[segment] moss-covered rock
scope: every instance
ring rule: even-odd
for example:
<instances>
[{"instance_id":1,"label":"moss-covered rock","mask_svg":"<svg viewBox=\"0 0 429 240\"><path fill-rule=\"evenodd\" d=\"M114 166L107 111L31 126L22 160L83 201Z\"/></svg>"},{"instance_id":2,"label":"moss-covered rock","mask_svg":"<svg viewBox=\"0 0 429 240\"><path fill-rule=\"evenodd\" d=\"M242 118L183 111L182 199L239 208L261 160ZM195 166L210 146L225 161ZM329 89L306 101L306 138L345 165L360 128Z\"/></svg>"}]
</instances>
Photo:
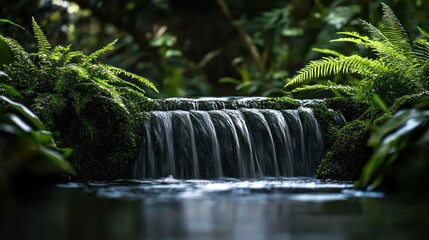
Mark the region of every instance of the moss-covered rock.
<instances>
[{"instance_id":1,"label":"moss-covered rock","mask_svg":"<svg viewBox=\"0 0 429 240\"><path fill-rule=\"evenodd\" d=\"M280 97L276 98L266 98L268 99L261 100L260 104L261 108L266 109L282 110L287 109L295 109L301 106L300 102L298 100L288 97Z\"/></svg>"},{"instance_id":2,"label":"moss-covered rock","mask_svg":"<svg viewBox=\"0 0 429 240\"><path fill-rule=\"evenodd\" d=\"M317 177L323 179L330 179L352 181L356 180L360 176L362 168L369 158L372 150L367 145L367 141L369 137L368 121L355 120L354 121L347 123L344 127L340 129L332 146L327 152L325 157L322 161L317 171Z\"/></svg>"},{"instance_id":3,"label":"moss-covered rock","mask_svg":"<svg viewBox=\"0 0 429 240\"><path fill-rule=\"evenodd\" d=\"M330 108L338 111L341 112L347 121L352 121L356 119L359 119L364 112L370 107L370 105L364 102L356 100L355 98L349 97L336 97L338 98L334 98L328 99L326 100L327 106Z\"/></svg>"},{"instance_id":4,"label":"moss-covered rock","mask_svg":"<svg viewBox=\"0 0 429 240\"><path fill-rule=\"evenodd\" d=\"M94 96L86 105L78 117L72 106L68 106L66 110L57 115L55 121L55 129L60 133L59 138L62 145L72 147L74 151L71 161L76 170L77 174L76 179L85 179L102 180L124 178L130 178L130 173L131 165L137 157L142 131L141 123L142 125L145 111L149 111L156 107L154 101L144 98L137 98L127 103L127 110L117 105L109 98L101 96Z\"/></svg>"},{"instance_id":5,"label":"moss-covered rock","mask_svg":"<svg viewBox=\"0 0 429 240\"><path fill-rule=\"evenodd\" d=\"M318 121L322 134L322 136L324 140L324 149L328 149L331 147L337 136L338 131L341 126L337 125L336 124L334 120L335 114L337 114L337 112L331 110L325 105L315 105L317 106L312 106L313 112L315 116Z\"/></svg>"}]
</instances>

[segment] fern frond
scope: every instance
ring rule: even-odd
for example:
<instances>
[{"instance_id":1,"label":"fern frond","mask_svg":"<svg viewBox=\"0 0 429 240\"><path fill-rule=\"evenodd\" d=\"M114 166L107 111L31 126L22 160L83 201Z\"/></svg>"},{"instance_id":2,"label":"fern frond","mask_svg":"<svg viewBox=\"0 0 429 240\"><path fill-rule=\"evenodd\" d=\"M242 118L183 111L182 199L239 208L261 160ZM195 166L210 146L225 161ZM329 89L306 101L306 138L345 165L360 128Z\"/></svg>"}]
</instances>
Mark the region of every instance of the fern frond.
<instances>
[{"instance_id":1,"label":"fern frond","mask_svg":"<svg viewBox=\"0 0 429 240\"><path fill-rule=\"evenodd\" d=\"M395 48L398 52L402 52L405 55L410 55L412 51L411 44L410 44L408 35L398 19L395 15L392 10L387 4L381 3L383 12L383 15L381 23L381 31L384 35Z\"/></svg>"},{"instance_id":2,"label":"fern frond","mask_svg":"<svg viewBox=\"0 0 429 240\"><path fill-rule=\"evenodd\" d=\"M337 34L348 36L349 36L353 39L359 39L363 42L367 42L370 41L370 38L366 36L364 36L362 35L357 32L351 32L345 31L347 32L337 32ZM337 39L333 39L335 40L330 40L333 42L338 41ZM348 39L347 37L346 39Z\"/></svg>"},{"instance_id":3,"label":"fern frond","mask_svg":"<svg viewBox=\"0 0 429 240\"><path fill-rule=\"evenodd\" d=\"M317 52L329 55L334 55L332 56L340 57L344 56L344 55L334 50L329 49L313 48L312 49L312 50Z\"/></svg>"},{"instance_id":4,"label":"fern frond","mask_svg":"<svg viewBox=\"0 0 429 240\"><path fill-rule=\"evenodd\" d=\"M388 39L384 35L380 30L370 23L364 20L360 19L361 22L364 28L369 34L372 39L385 42Z\"/></svg>"},{"instance_id":5,"label":"fern frond","mask_svg":"<svg viewBox=\"0 0 429 240\"><path fill-rule=\"evenodd\" d=\"M352 37L345 37L332 40L330 42L348 42L360 45L373 51L379 57L381 61L385 61L387 63L391 63L395 65L401 62L406 64L407 58L402 52L398 52L390 42L386 39L385 41L373 40L366 36L363 36L355 32L341 32L337 33L350 36Z\"/></svg>"},{"instance_id":6,"label":"fern frond","mask_svg":"<svg viewBox=\"0 0 429 240\"><path fill-rule=\"evenodd\" d=\"M85 82L89 82L90 75L89 74L86 70L86 69L77 65L69 65L63 68L59 68L55 69L58 71L58 76L55 83L55 87L54 88L56 92L63 94L74 89L76 84L79 83Z\"/></svg>"},{"instance_id":7,"label":"fern frond","mask_svg":"<svg viewBox=\"0 0 429 240\"><path fill-rule=\"evenodd\" d=\"M0 34L0 41L1 41L6 44L14 56L16 62L20 62L23 65L31 65L31 61L30 60L29 55L24 49L16 40L9 38L5 37Z\"/></svg>"},{"instance_id":8,"label":"fern frond","mask_svg":"<svg viewBox=\"0 0 429 240\"><path fill-rule=\"evenodd\" d=\"M123 80L118 77L115 79L107 79L106 82L113 86L114 86L121 89L125 88L129 88L131 90L136 91L142 94L145 94L145 91L141 88L133 83L132 83L128 81Z\"/></svg>"},{"instance_id":9,"label":"fern frond","mask_svg":"<svg viewBox=\"0 0 429 240\"><path fill-rule=\"evenodd\" d=\"M81 58L85 56L83 52L81 51L71 51L73 52L68 52L62 56L61 62L60 60L58 65L63 67L70 63L70 61L74 58L81 57Z\"/></svg>"},{"instance_id":10,"label":"fern frond","mask_svg":"<svg viewBox=\"0 0 429 240\"><path fill-rule=\"evenodd\" d=\"M115 44L117 43L118 39L115 39L115 40L102 48L96 51L84 58L84 62L86 63L90 62L99 58L99 56L107 52L114 50Z\"/></svg>"},{"instance_id":11,"label":"fern frond","mask_svg":"<svg viewBox=\"0 0 429 240\"><path fill-rule=\"evenodd\" d=\"M158 89L156 87L152 82L145 78L133 73L131 73L123 69L108 65L104 65L105 68L112 72L116 75L122 74L126 76L136 80L153 90L157 93L159 93Z\"/></svg>"},{"instance_id":12,"label":"fern frond","mask_svg":"<svg viewBox=\"0 0 429 240\"><path fill-rule=\"evenodd\" d=\"M336 84L331 82L327 84L322 84L308 85L301 87L296 88L291 91L292 94L297 93L313 91L326 91L337 92L341 94L342 95L349 95L349 96L353 95L357 92L357 88L356 86L344 85Z\"/></svg>"},{"instance_id":13,"label":"fern frond","mask_svg":"<svg viewBox=\"0 0 429 240\"><path fill-rule=\"evenodd\" d=\"M128 111L122 100L120 93L113 87L106 82L105 80L97 78L95 78L94 81L96 81L98 85L97 87L104 90L105 91L110 94L110 95L117 104L122 108L128 112Z\"/></svg>"},{"instance_id":14,"label":"fern frond","mask_svg":"<svg viewBox=\"0 0 429 240\"><path fill-rule=\"evenodd\" d=\"M414 60L413 73L417 73L419 75L416 77L420 78L420 80L423 84L427 86L429 79L429 42L425 39L420 39L414 43L414 47L413 52Z\"/></svg>"},{"instance_id":15,"label":"fern frond","mask_svg":"<svg viewBox=\"0 0 429 240\"><path fill-rule=\"evenodd\" d=\"M347 74L352 73L358 74L362 76L370 76L376 73L384 72L389 71L384 64L380 61L367 58L356 55L340 57L339 58L325 57L320 60L312 61L298 72L286 86L297 84L308 80L317 78L324 77L341 73Z\"/></svg>"},{"instance_id":16,"label":"fern frond","mask_svg":"<svg viewBox=\"0 0 429 240\"><path fill-rule=\"evenodd\" d=\"M51 44L50 44L42 30L33 17L32 20L33 30L35 37L37 41L38 48L38 52L42 54L48 54L52 48Z\"/></svg>"},{"instance_id":17,"label":"fern frond","mask_svg":"<svg viewBox=\"0 0 429 240\"><path fill-rule=\"evenodd\" d=\"M425 62L429 61L429 43L428 41L424 39L420 39L414 43L414 51L413 49L414 58L419 61L424 62Z\"/></svg>"},{"instance_id":18,"label":"fern frond","mask_svg":"<svg viewBox=\"0 0 429 240\"><path fill-rule=\"evenodd\" d=\"M424 30L421 28L417 26L417 28L422 35L424 37L422 38L429 39L429 33Z\"/></svg>"}]
</instances>

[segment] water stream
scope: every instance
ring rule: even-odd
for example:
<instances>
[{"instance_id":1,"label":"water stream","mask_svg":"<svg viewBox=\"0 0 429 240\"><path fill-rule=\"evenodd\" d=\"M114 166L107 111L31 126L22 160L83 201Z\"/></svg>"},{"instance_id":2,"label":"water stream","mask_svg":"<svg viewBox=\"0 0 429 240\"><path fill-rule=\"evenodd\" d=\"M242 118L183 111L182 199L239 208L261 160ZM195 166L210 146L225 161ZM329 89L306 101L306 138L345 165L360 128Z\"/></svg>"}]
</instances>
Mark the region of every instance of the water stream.
<instances>
[{"instance_id":1,"label":"water stream","mask_svg":"<svg viewBox=\"0 0 429 240\"><path fill-rule=\"evenodd\" d=\"M144 123L144 133L139 156L133 168L133 178L159 178L169 176L182 179L189 179L196 178L209 179L225 177L244 178L275 176L314 176L316 168L324 154L323 141L320 128L311 108L303 106L297 109L287 110L258 109L261 98L253 98L235 99L227 98L175 99L158 100L162 107L161 111L153 111L149 113Z\"/></svg>"},{"instance_id":2,"label":"water stream","mask_svg":"<svg viewBox=\"0 0 429 240\"><path fill-rule=\"evenodd\" d=\"M130 239L169 240L230 239L235 240L294 239L337 240L360 239L426 239L429 227L429 207L426 199L417 197L412 201L404 201L396 197L390 197L378 192L360 192L352 189L352 184L348 182L327 182L309 178L264 178L252 179L182 180L169 177L159 179L121 180L106 182L69 183L47 192L40 191L24 198L10 198L0 197L0 239L57 239L90 239L117 240Z\"/></svg>"},{"instance_id":3,"label":"water stream","mask_svg":"<svg viewBox=\"0 0 429 240\"><path fill-rule=\"evenodd\" d=\"M45 191L39 190L23 197L11 195L0 196L0 239L152 239L160 240L239 239L253 240L276 239L325 239L329 240L364 239L424 239L428 237L429 221L429 207L426 199L417 196L411 200L388 196L380 192L361 192L353 190L351 182L322 181L313 178L317 166L324 153L321 130L312 110L305 106L292 110L281 110L259 109L259 98L245 99L217 99L161 99L163 109L149 113L143 125L143 139L139 157L133 168L134 178L107 182L87 182L60 184L56 188ZM345 124L345 119L340 114L332 120L337 124Z\"/></svg>"}]
</instances>

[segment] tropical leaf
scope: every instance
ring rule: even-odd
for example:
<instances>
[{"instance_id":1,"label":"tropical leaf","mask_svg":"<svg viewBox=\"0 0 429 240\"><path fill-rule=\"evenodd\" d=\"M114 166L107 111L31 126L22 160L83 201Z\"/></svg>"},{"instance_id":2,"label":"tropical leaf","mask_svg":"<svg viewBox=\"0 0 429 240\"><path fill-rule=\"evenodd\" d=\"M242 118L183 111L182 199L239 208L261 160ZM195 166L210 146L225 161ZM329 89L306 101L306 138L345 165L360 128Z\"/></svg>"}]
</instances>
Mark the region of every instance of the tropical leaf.
<instances>
[{"instance_id":1,"label":"tropical leaf","mask_svg":"<svg viewBox=\"0 0 429 240\"><path fill-rule=\"evenodd\" d=\"M16 110L32 123L38 130L42 130L47 128L44 125L37 116L24 105L16 102L4 96L1 96L0 94L0 99L9 104L9 106L10 106Z\"/></svg>"},{"instance_id":2,"label":"tropical leaf","mask_svg":"<svg viewBox=\"0 0 429 240\"><path fill-rule=\"evenodd\" d=\"M374 153L364 168L361 176L358 180L355 185L358 188L371 190L375 189L381 185L389 174L392 174L400 152L409 145L410 137L415 133L422 132L422 130L427 129L427 125L429 121L429 111L419 111L415 109L411 109L409 110L404 110L397 113L389 120L373 133L368 141L368 145L375 148Z\"/></svg>"}]
</instances>

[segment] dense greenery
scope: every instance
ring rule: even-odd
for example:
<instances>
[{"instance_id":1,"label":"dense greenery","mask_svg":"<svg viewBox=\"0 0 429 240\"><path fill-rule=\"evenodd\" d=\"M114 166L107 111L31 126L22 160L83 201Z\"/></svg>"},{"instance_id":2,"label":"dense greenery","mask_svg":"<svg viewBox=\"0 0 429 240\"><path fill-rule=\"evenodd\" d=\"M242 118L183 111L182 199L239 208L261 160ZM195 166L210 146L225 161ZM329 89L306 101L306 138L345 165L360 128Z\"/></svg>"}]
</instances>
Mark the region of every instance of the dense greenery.
<instances>
[{"instance_id":1,"label":"dense greenery","mask_svg":"<svg viewBox=\"0 0 429 240\"><path fill-rule=\"evenodd\" d=\"M0 42L10 57L0 68L10 77L2 78L2 84L6 84L15 88L20 94L11 97L20 100L39 116L46 123L48 128L53 130L61 146L71 147L75 150L71 160L77 172L77 178L109 179L129 176L130 165L137 155L137 147L141 135L140 124L143 118L142 110L151 110L155 105L153 101L146 98L142 89L139 85L144 85L156 91L156 87L148 80L119 68L97 62L97 58L102 54L113 49L115 41L89 55L83 53L79 51L71 51L71 46L64 47L60 46L52 47L37 23L33 20L33 28L37 43L38 51L34 53L27 53L17 42L12 39L0 36Z\"/></svg>"},{"instance_id":2,"label":"dense greenery","mask_svg":"<svg viewBox=\"0 0 429 240\"><path fill-rule=\"evenodd\" d=\"M376 94L381 100L389 105L393 104L396 99L404 95L421 92L427 88L429 67L428 63L429 57L429 42L425 39L420 39L416 41L411 45L405 30L390 8L390 7L382 3L383 9L383 20L379 29L367 22L362 20L363 27L367 30L369 36L363 36L356 32L341 32L339 33L346 36L332 41L337 42L350 42L369 49L376 55L375 59L354 55L346 56L335 51L322 50L336 56L334 57L326 57L321 60L313 61L298 72L287 85L296 84L310 79L322 77L330 75L347 74L356 74L361 76L357 85L348 86L338 85L332 90L342 91L348 94L354 93L357 98L370 102ZM330 82L326 87L330 89L334 83ZM318 87L323 88L323 85Z\"/></svg>"},{"instance_id":3,"label":"dense greenery","mask_svg":"<svg viewBox=\"0 0 429 240\"><path fill-rule=\"evenodd\" d=\"M101 55L103 61L145 76L154 81L160 90L160 94L146 93L150 97L224 95L228 96L243 94L261 95L266 94L279 95L284 78L288 77L310 60L319 58L322 53L311 51L311 48L331 48L346 54L362 51L338 42L329 42L340 29L347 31L361 31L360 22L356 19L361 18L375 24L379 21L380 0L312 0L293 1L271 0L258 1L224 0L231 17L226 15L218 0L189 0L185 1L167 0L126 0L122 1L110 0L86 0L64 1L40 0L24 1L6 0L0 11L1 17L11 19L26 28L30 28L32 15L39 20L49 39L55 45L65 45L71 42L75 48L89 53L118 38L117 48L105 57ZM427 31L429 2L418 0L385 0L397 13L413 39L419 34L415 27L416 23ZM23 31L11 26L6 26L0 30L4 35L14 37L29 50L34 45L28 41L30 31ZM236 84L218 82L226 77L237 80ZM237 69L246 69L248 76L243 78L241 72Z\"/></svg>"},{"instance_id":4,"label":"dense greenery","mask_svg":"<svg viewBox=\"0 0 429 240\"><path fill-rule=\"evenodd\" d=\"M339 52L327 49L316 49L317 51L333 55L333 57L325 57L320 60L312 61L302 69L287 83L285 87L332 75L337 82L321 80L321 84L303 86L289 92L294 96L297 94L312 95L321 93L342 96L328 101L329 106L344 112L350 122L338 131L335 127L327 126L328 135L326 139L328 148L327 153L318 170L318 177L327 179L358 180L356 187L370 189L381 188L407 191L405 186L409 186L414 182L427 180L424 173L428 168L423 156L426 152L424 148L420 149L424 144L427 125L427 111L406 110L400 111L390 120L391 115L400 109L413 107L413 102L425 102L424 97L428 95L429 45L426 32L420 30L422 37L411 44L406 32L388 5L382 3L383 17L379 28L365 21L361 20L363 27L367 32L368 36L362 35L356 32L339 32L346 37L335 39L331 42L350 42L371 50L370 55L365 57L354 54L347 56ZM375 148L373 154L369 147ZM372 128L377 130L371 134Z\"/></svg>"},{"instance_id":5,"label":"dense greenery","mask_svg":"<svg viewBox=\"0 0 429 240\"><path fill-rule=\"evenodd\" d=\"M325 98L329 108L341 111L349 122L343 127L331 123L333 113L324 106L314 106L314 110L322 126L328 151L318 172L320 178L356 180L362 166L370 159L357 185L361 188L373 188L398 185L419 177L426 168L421 147L425 144L426 118L425 106L420 111L406 110L395 115L397 111L423 103L428 94L429 46L427 29L429 2L412 0L386 1L380 4L380 0L290 1L271 0L263 1L222 0L202 1L195 0L183 1L166 0L158 1L96 1L36 1L7 2L0 11L3 17L16 21L20 27L6 19L0 19L0 70L1 88L6 106L17 101L27 106L47 125L42 128L32 126L33 132L51 130L58 146L74 148L74 153L70 159L77 172L76 178L112 179L128 176L129 166L137 154L144 110L157 109L156 103L145 96L157 95L157 89L151 81L122 69L129 69L150 77L160 89L160 96L237 95L258 95L277 96L281 94L284 79L288 79L284 90L288 97L268 99L262 102L263 107L276 109L295 108L300 104L293 98ZM29 133L13 123L8 106L2 109L1 122L14 127L19 140ZM327 54L323 59L311 61L289 80L290 73L302 67L304 63ZM32 26L36 43L27 41L30 31L20 30ZM37 16L47 33L47 38L32 15ZM54 169L70 172L70 168L54 164ZM82 51L74 51L71 46L63 46L70 41ZM334 33L341 29L341 37L331 41ZM380 7L384 11L381 20L377 13ZM143 86L154 90L145 94ZM397 12L402 25L389 6ZM103 48L93 51L101 44L108 44ZM406 159L411 155L416 158L415 162ZM408 130L409 122L418 123ZM19 116L23 122L29 120L24 116ZM62 152L52 144L48 147ZM367 139L375 154L367 146ZM350 44L359 45L350 49ZM406 174L399 170L408 169Z\"/></svg>"},{"instance_id":6,"label":"dense greenery","mask_svg":"<svg viewBox=\"0 0 429 240\"><path fill-rule=\"evenodd\" d=\"M24 188L60 179L62 173L75 174L73 167L67 162L66 157L71 153L71 149L59 149L56 144L53 138L52 133L47 130L45 126L34 113L22 104L15 102L4 96L0 95L0 189L9 188L15 189L20 188ZM14 95L14 89L9 86L2 85L0 89L4 92L8 92ZM6 79L7 75L0 71L1 77Z\"/></svg>"},{"instance_id":7,"label":"dense greenery","mask_svg":"<svg viewBox=\"0 0 429 240\"><path fill-rule=\"evenodd\" d=\"M429 180L427 173L429 169L429 164L427 160L428 152L427 148L429 128L429 112L425 110L409 109L400 111L384 124L372 135L367 143L376 150L363 170L363 173L355 185L359 188L366 189L375 189L381 187L388 190L399 190L404 193L422 193L415 186L416 183L421 184L427 184ZM420 102L427 105L427 99Z\"/></svg>"}]
</instances>

